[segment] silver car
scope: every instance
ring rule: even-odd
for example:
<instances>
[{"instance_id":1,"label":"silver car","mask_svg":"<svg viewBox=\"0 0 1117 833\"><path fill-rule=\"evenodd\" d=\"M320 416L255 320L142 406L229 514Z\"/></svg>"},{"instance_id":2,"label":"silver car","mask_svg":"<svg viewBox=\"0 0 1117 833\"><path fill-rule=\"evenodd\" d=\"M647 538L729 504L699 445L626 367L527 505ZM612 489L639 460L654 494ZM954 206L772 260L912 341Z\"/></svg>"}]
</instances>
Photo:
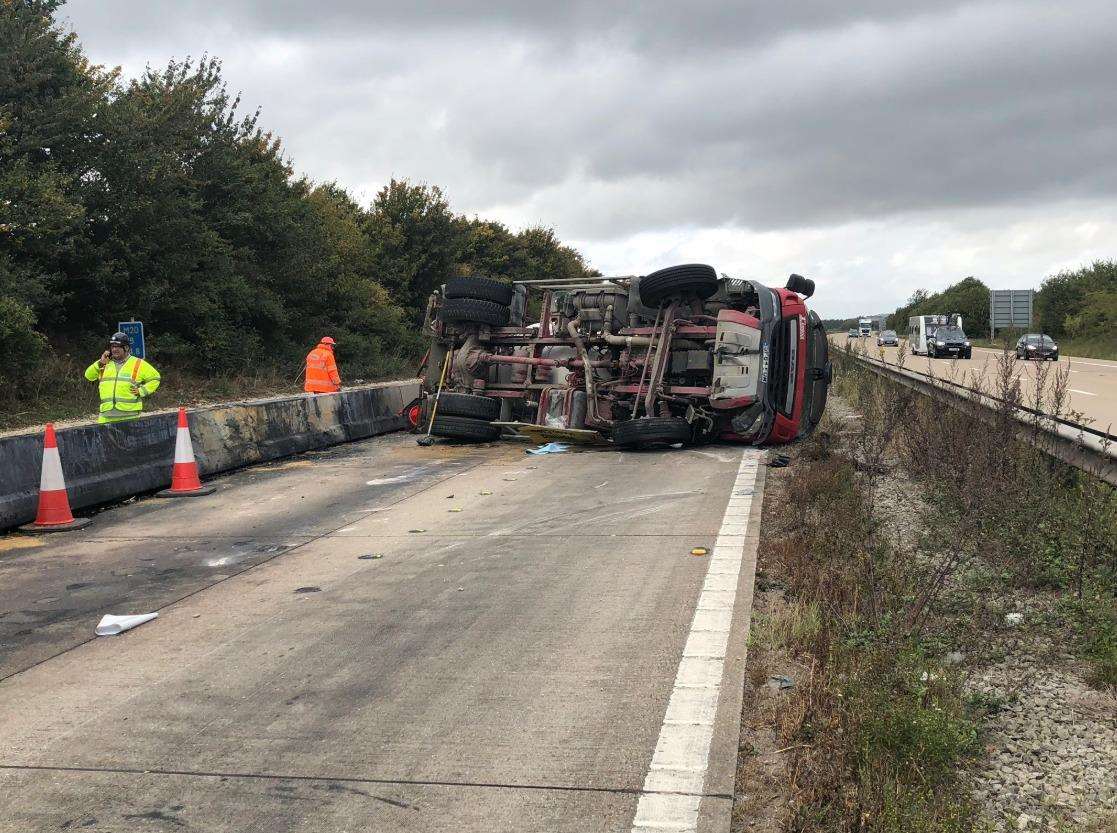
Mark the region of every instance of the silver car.
<instances>
[{"instance_id":1,"label":"silver car","mask_svg":"<svg viewBox=\"0 0 1117 833\"><path fill-rule=\"evenodd\" d=\"M896 332L892 330L882 330L877 337L877 346L898 346L898 337Z\"/></svg>"}]
</instances>

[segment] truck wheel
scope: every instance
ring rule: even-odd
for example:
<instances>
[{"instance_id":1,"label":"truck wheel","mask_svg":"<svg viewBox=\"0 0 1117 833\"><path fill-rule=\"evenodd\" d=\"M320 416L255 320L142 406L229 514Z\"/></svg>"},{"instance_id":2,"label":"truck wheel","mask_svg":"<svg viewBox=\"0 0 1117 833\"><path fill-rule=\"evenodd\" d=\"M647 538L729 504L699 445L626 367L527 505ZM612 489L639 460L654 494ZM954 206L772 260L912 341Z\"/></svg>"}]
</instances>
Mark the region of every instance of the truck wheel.
<instances>
[{"instance_id":1,"label":"truck wheel","mask_svg":"<svg viewBox=\"0 0 1117 833\"><path fill-rule=\"evenodd\" d=\"M459 277L451 278L446 282L444 297L448 299L472 299L489 301L505 306L509 306L513 298L514 288L510 285L493 279L473 276L474 277Z\"/></svg>"},{"instance_id":2,"label":"truck wheel","mask_svg":"<svg viewBox=\"0 0 1117 833\"><path fill-rule=\"evenodd\" d=\"M649 417L621 422L614 425L612 438L615 445L625 448L643 448L656 445L668 445L691 442L693 434L690 424L680 418Z\"/></svg>"},{"instance_id":3,"label":"truck wheel","mask_svg":"<svg viewBox=\"0 0 1117 833\"><path fill-rule=\"evenodd\" d=\"M501 429L486 421L457 416L445 416L441 414L436 414L430 433L433 435L453 439L481 442L487 442L495 440L500 436Z\"/></svg>"},{"instance_id":4,"label":"truck wheel","mask_svg":"<svg viewBox=\"0 0 1117 833\"><path fill-rule=\"evenodd\" d=\"M493 326L503 326L508 323L510 312L509 307L490 301L467 298L445 298L439 313L439 318L445 323L474 323L487 324Z\"/></svg>"},{"instance_id":5,"label":"truck wheel","mask_svg":"<svg viewBox=\"0 0 1117 833\"><path fill-rule=\"evenodd\" d=\"M439 395L436 416L458 416L487 421L495 420L499 414L500 404L497 399L484 396L449 392L444 391ZM430 402L433 408L434 397L432 396Z\"/></svg>"},{"instance_id":6,"label":"truck wheel","mask_svg":"<svg viewBox=\"0 0 1117 833\"><path fill-rule=\"evenodd\" d=\"M814 294L815 288L815 282L798 274L791 274L786 284L785 288L806 298L810 298Z\"/></svg>"},{"instance_id":7,"label":"truck wheel","mask_svg":"<svg viewBox=\"0 0 1117 833\"><path fill-rule=\"evenodd\" d=\"M641 278L639 284L640 301L645 306L656 308L665 300L674 295L692 294L702 299L711 297L718 290L718 279L716 271L710 265L700 264L686 264L662 269Z\"/></svg>"}]
</instances>

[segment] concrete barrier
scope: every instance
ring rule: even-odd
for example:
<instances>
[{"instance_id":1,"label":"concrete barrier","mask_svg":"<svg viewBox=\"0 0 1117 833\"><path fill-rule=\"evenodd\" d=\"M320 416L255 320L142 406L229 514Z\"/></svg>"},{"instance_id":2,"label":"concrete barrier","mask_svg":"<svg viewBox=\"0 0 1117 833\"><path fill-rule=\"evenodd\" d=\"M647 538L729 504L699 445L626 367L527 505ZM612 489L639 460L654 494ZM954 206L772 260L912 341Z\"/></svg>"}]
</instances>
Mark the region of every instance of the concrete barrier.
<instances>
[{"instance_id":1,"label":"concrete barrier","mask_svg":"<svg viewBox=\"0 0 1117 833\"><path fill-rule=\"evenodd\" d=\"M189 411L192 442L201 474L206 475L405 428L408 421L399 415L404 405L419 394L418 379L348 388L339 394L287 396L200 407ZM100 504L168 486L175 445L176 412L166 411L119 424L103 425L92 423L58 429L57 438L72 509ZM34 519L42 461L42 431L37 430L0 438L0 530Z\"/></svg>"}]
</instances>

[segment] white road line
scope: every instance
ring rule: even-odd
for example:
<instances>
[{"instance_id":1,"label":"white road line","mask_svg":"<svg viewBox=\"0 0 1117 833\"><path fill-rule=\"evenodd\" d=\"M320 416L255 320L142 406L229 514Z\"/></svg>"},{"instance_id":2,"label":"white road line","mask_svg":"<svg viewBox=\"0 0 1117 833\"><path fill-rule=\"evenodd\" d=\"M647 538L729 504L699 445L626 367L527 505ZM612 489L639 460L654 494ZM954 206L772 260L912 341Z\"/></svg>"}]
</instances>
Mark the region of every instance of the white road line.
<instances>
[{"instance_id":1,"label":"white road line","mask_svg":"<svg viewBox=\"0 0 1117 833\"><path fill-rule=\"evenodd\" d=\"M706 576L680 663L662 727L633 820L632 833L696 832L702 793L704 789L740 571L742 564L756 479L761 453L747 450L743 454L737 475L709 562Z\"/></svg>"},{"instance_id":2,"label":"white road line","mask_svg":"<svg viewBox=\"0 0 1117 833\"><path fill-rule=\"evenodd\" d=\"M1068 388L1066 389L1070 392L1088 396L1097 396L1097 394L1090 392L1077 389Z\"/></svg>"},{"instance_id":3,"label":"white road line","mask_svg":"<svg viewBox=\"0 0 1117 833\"><path fill-rule=\"evenodd\" d=\"M1095 361L1091 361L1070 356L1065 356L1060 358L1059 364L1066 362L1070 362L1076 364L1086 365L1111 369L1117 369L1117 362L1104 363ZM990 348L985 348L979 347L973 349L996 354L1002 353L1002 351Z\"/></svg>"}]
</instances>

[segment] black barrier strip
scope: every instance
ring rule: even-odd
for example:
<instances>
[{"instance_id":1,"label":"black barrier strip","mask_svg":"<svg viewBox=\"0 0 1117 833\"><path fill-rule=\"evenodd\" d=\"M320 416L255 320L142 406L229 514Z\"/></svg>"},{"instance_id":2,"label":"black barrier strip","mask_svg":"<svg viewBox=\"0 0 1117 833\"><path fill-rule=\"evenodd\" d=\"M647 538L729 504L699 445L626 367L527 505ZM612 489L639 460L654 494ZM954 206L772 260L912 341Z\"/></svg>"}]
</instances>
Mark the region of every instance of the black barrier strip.
<instances>
[{"instance_id":1,"label":"black barrier strip","mask_svg":"<svg viewBox=\"0 0 1117 833\"><path fill-rule=\"evenodd\" d=\"M1013 409L1054 421L1065 426L1087 433L1112 442L1117 442L1117 435L1112 434L1022 405L1017 403L1013 403L988 393L967 387L951 380L881 361L865 356L854 356L868 363L899 372L920 376L933 382L940 382L951 385L969 393L973 393L998 403L1011 406Z\"/></svg>"},{"instance_id":2,"label":"black barrier strip","mask_svg":"<svg viewBox=\"0 0 1117 833\"><path fill-rule=\"evenodd\" d=\"M293 552L317 541L321 540L354 523L350 521L342 524L291 548L278 552L235 573L194 590L155 609L155 612L160 612L209 589L246 573L275 559ZM0 677L0 683L33 669L68 653L101 637L94 635L23 668ZM384 509L390 508L406 500L423 493L453 478L486 464L489 460L483 459L472 465L437 481L418 491L387 504ZM247 467L238 471L250 470L255 467Z\"/></svg>"},{"instance_id":3,"label":"black barrier strip","mask_svg":"<svg viewBox=\"0 0 1117 833\"><path fill-rule=\"evenodd\" d=\"M651 790L635 787L603 787L572 785L523 784L504 782L486 782L422 779L402 779L350 776L322 776L299 774L281 774L161 769L144 769L129 767L98 767L0 764L0 770L11 770L108 774L151 775L206 778L231 778L255 780L283 780L309 782L329 782L363 784L460 788L476 788L510 790L619 794L624 795L674 795L732 800L734 795L727 793Z\"/></svg>"}]
</instances>

